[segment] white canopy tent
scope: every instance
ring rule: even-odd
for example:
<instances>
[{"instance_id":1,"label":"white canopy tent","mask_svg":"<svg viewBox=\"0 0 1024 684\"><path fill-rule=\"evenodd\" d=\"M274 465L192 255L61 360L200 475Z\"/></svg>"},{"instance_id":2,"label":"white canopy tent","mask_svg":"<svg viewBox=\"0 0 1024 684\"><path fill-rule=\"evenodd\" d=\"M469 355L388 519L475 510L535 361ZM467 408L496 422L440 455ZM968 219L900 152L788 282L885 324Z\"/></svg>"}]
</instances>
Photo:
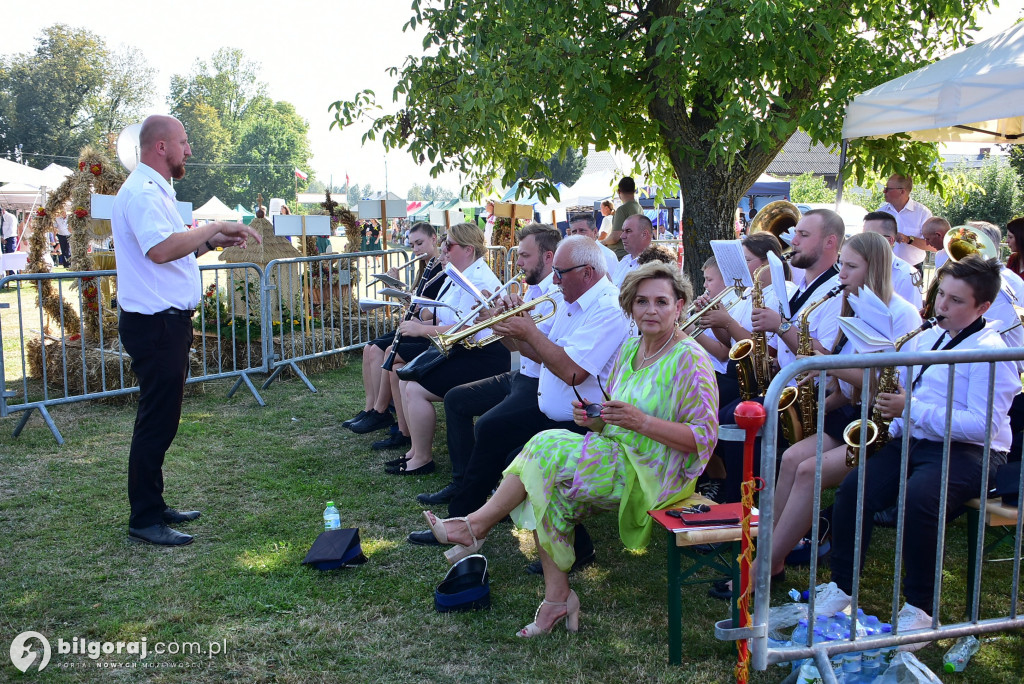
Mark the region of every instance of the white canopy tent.
<instances>
[{"instance_id":1,"label":"white canopy tent","mask_svg":"<svg viewBox=\"0 0 1024 684\"><path fill-rule=\"evenodd\" d=\"M842 136L844 140L863 137L881 137L897 133L908 133L912 139L936 142L1021 143L1024 138L1024 22L939 61L856 96L847 107Z\"/></svg>"},{"instance_id":2,"label":"white canopy tent","mask_svg":"<svg viewBox=\"0 0 1024 684\"><path fill-rule=\"evenodd\" d=\"M198 209L193 210L192 214L194 220L205 220L214 221L219 220L240 221L242 217L240 213L229 207L214 195L208 202Z\"/></svg>"},{"instance_id":3,"label":"white canopy tent","mask_svg":"<svg viewBox=\"0 0 1024 684\"><path fill-rule=\"evenodd\" d=\"M0 158L0 182L7 183L14 183L38 186L44 185L47 177L43 171L21 164L6 159Z\"/></svg>"},{"instance_id":4,"label":"white canopy tent","mask_svg":"<svg viewBox=\"0 0 1024 684\"><path fill-rule=\"evenodd\" d=\"M42 203L42 191L36 186L19 183L9 183L0 187L0 206L7 208L12 208L20 210L28 210Z\"/></svg>"}]
</instances>

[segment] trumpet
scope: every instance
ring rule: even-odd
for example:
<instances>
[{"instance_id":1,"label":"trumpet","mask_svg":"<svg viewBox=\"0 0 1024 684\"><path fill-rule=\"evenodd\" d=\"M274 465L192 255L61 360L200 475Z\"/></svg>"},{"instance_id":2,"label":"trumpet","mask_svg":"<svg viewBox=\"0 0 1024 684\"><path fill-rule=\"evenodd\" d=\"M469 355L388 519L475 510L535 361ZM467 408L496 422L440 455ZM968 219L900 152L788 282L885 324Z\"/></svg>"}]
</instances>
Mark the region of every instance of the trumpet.
<instances>
[{"instance_id":1,"label":"trumpet","mask_svg":"<svg viewBox=\"0 0 1024 684\"><path fill-rule=\"evenodd\" d=\"M744 288L741 282L737 279L734 286L726 288L712 299L699 311L695 311L679 326L682 331L697 323L703 315L718 306L720 301L732 292L736 292L739 296L736 300L729 304L728 309L730 309L746 296L743 294ZM696 337L703 331L701 330L695 330L693 336ZM696 308L694 304L690 309L692 311Z\"/></svg>"},{"instance_id":2,"label":"trumpet","mask_svg":"<svg viewBox=\"0 0 1024 684\"><path fill-rule=\"evenodd\" d=\"M487 296L483 299L466 314L455 323L452 330L457 330L475 318L484 310L488 308L503 294L507 291L512 292L514 287L518 287L516 294L522 295L526 289L522 287L525 282L526 273L521 271L506 282L493 293Z\"/></svg>"},{"instance_id":3,"label":"trumpet","mask_svg":"<svg viewBox=\"0 0 1024 684\"><path fill-rule=\"evenodd\" d=\"M550 303L552 307L550 312L531 316L535 323L539 323L553 316L557 308L557 302L549 295L545 295L498 314L492 318L461 329L455 327L449 332L443 333L430 337L431 343L443 354L447 356L455 345L461 344L468 349L483 347L501 339L502 335L492 334L480 340L473 339L478 333L491 327L496 323L529 311L544 303Z\"/></svg>"}]
</instances>

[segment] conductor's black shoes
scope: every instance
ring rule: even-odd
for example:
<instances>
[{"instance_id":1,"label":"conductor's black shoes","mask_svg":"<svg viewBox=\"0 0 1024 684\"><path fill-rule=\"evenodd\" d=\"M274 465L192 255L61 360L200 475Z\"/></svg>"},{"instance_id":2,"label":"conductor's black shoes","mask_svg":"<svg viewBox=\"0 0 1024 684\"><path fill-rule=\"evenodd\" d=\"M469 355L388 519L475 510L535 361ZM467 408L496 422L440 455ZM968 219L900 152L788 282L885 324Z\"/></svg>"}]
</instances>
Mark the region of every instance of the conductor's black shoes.
<instances>
[{"instance_id":1,"label":"conductor's black shoes","mask_svg":"<svg viewBox=\"0 0 1024 684\"><path fill-rule=\"evenodd\" d=\"M129 527L128 534L129 540L163 546L183 546L192 543L193 536L179 532L162 523L143 528L135 528Z\"/></svg>"}]
</instances>

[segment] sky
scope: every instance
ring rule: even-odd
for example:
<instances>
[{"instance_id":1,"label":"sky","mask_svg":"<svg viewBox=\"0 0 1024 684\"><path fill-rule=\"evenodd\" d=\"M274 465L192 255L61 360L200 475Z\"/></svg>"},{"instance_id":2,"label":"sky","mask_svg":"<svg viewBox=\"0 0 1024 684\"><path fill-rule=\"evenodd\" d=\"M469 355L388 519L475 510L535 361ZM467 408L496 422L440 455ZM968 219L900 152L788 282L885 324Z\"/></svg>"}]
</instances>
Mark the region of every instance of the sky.
<instances>
[{"instance_id":1,"label":"sky","mask_svg":"<svg viewBox=\"0 0 1024 684\"><path fill-rule=\"evenodd\" d=\"M378 141L363 144L360 137L367 127L358 125L342 131L329 128L333 118L327 107L336 100L347 99L366 87L373 90L388 112L396 109L390 94L397 80L385 72L390 66L401 66L407 54L420 54L422 34L401 30L411 14L410 0L291 0L284 2L221 0L177 0L173 3L145 3L110 0L48 0L37 9L3 13L4 39L0 45L0 54L31 52L42 29L59 22L87 29L104 38L111 50L127 44L139 48L157 71L156 94L150 113L166 113L170 76L190 73L197 58L206 61L221 47L242 48L248 58L261 66L259 79L267 84L270 98L291 102L310 125L309 137L314 156L310 162L319 180L343 187L347 172L352 183L371 184L376 191L386 188L402 196L415 183L440 185L455 191L462 185L459 176L451 173L433 180L426 166L419 167L403 149L386 152ZM1024 0L1003 0L1000 7L980 19L976 40L982 40L1009 27L1021 14Z\"/></svg>"}]
</instances>

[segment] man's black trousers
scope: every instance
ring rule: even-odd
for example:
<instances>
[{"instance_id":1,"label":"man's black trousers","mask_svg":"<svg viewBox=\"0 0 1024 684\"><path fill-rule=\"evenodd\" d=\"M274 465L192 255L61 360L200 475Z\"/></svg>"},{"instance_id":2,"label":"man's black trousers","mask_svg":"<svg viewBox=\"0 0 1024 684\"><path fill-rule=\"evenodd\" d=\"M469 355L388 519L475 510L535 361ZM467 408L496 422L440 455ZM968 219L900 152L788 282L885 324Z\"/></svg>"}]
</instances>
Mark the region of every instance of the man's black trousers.
<instances>
[{"instance_id":1,"label":"man's black trousers","mask_svg":"<svg viewBox=\"0 0 1024 684\"><path fill-rule=\"evenodd\" d=\"M119 333L125 350L132 358L132 369L138 379L140 391L138 407L129 456L128 490L131 509L129 527L144 528L161 522L164 509L162 467L165 454L177 432L188 365L188 356L193 338L192 319L187 316L171 314L147 315L122 311L119 322Z\"/></svg>"}]
</instances>

